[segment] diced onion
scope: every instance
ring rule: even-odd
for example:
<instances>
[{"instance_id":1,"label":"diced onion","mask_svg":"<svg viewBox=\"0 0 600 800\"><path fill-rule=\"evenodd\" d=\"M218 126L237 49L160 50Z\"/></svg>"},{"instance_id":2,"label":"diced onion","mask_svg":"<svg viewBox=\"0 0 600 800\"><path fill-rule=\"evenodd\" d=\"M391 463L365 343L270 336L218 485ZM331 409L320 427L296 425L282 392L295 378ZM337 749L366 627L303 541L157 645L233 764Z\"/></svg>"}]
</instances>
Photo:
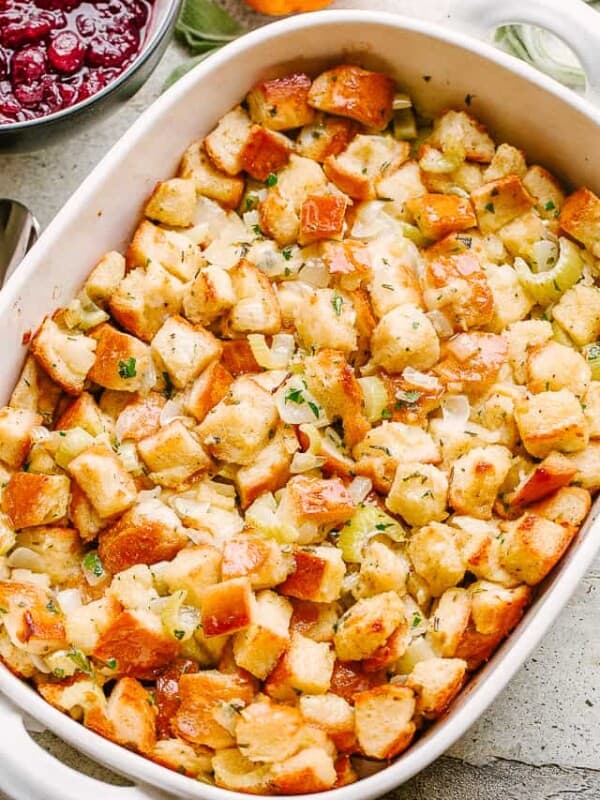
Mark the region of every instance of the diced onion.
<instances>
[{"instance_id":1,"label":"diced onion","mask_svg":"<svg viewBox=\"0 0 600 800\"><path fill-rule=\"evenodd\" d=\"M54 456L57 464L64 469L67 468L70 461L94 443L94 438L83 429L79 427L60 432L59 445Z\"/></svg>"},{"instance_id":2,"label":"diced onion","mask_svg":"<svg viewBox=\"0 0 600 800\"><path fill-rule=\"evenodd\" d=\"M257 210L251 210L244 213L242 217L245 225L250 228L254 226L259 225L260 221L259 214Z\"/></svg>"},{"instance_id":3,"label":"diced onion","mask_svg":"<svg viewBox=\"0 0 600 800\"><path fill-rule=\"evenodd\" d=\"M45 572L45 562L43 557L38 553L26 547L17 547L7 556L7 565L13 569L25 569L34 572Z\"/></svg>"},{"instance_id":4,"label":"diced onion","mask_svg":"<svg viewBox=\"0 0 600 800\"><path fill-rule=\"evenodd\" d=\"M69 303L65 310L64 317L65 323L68 328L72 329L76 328L83 331L86 331L104 322L109 319L109 315L95 304L83 291L80 295Z\"/></svg>"},{"instance_id":5,"label":"diced onion","mask_svg":"<svg viewBox=\"0 0 600 800\"><path fill-rule=\"evenodd\" d=\"M461 431L464 431L470 415L471 411L469 400L467 396L463 395L447 395L443 399L441 404L443 419Z\"/></svg>"},{"instance_id":6,"label":"diced onion","mask_svg":"<svg viewBox=\"0 0 600 800\"><path fill-rule=\"evenodd\" d=\"M533 273L527 263L520 257L515 258L514 267L520 281L526 290L540 305L545 306L558 300L562 294L577 282L582 275L584 263L578 247L568 239L561 237L559 241L559 256L555 265L548 271Z\"/></svg>"},{"instance_id":7,"label":"diced onion","mask_svg":"<svg viewBox=\"0 0 600 800\"><path fill-rule=\"evenodd\" d=\"M436 376L419 371L411 367L406 367L403 371L402 376L407 382L413 385L422 387L423 389L436 390L439 386L439 382Z\"/></svg>"},{"instance_id":8,"label":"diced onion","mask_svg":"<svg viewBox=\"0 0 600 800\"><path fill-rule=\"evenodd\" d=\"M282 543L289 543L297 540L298 534L294 527L288 524L277 515L277 504L273 494L266 492L258 497L246 511L246 522L248 526L265 536L271 538Z\"/></svg>"},{"instance_id":9,"label":"diced onion","mask_svg":"<svg viewBox=\"0 0 600 800\"><path fill-rule=\"evenodd\" d=\"M396 111L412 108L413 103L411 98L408 94L404 93L396 93L393 100L393 110Z\"/></svg>"},{"instance_id":10,"label":"diced onion","mask_svg":"<svg viewBox=\"0 0 600 800\"><path fill-rule=\"evenodd\" d=\"M271 348L267 344L264 334L249 334L247 338L255 358L259 365L268 370L278 370L287 368L290 360L295 348L295 340L293 334L274 334L272 341Z\"/></svg>"},{"instance_id":11,"label":"diced onion","mask_svg":"<svg viewBox=\"0 0 600 800\"><path fill-rule=\"evenodd\" d=\"M384 411L387 407L389 402L389 398L386 386L383 380L376 376L370 376L357 379L360 385L363 393L365 408L365 414L369 422L375 422L381 420Z\"/></svg>"},{"instance_id":12,"label":"diced onion","mask_svg":"<svg viewBox=\"0 0 600 800\"><path fill-rule=\"evenodd\" d=\"M348 487L348 491L356 505L358 505L364 501L372 489L372 481L368 478L361 476L356 476L351 482Z\"/></svg>"},{"instance_id":13,"label":"diced onion","mask_svg":"<svg viewBox=\"0 0 600 800\"><path fill-rule=\"evenodd\" d=\"M48 674L52 671L45 661L41 656L34 654L28 654L32 664L38 671L44 674Z\"/></svg>"},{"instance_id":14,"label":"diced onion","mask_svg":"<svg viewBox=\"0 0 600 800\"><path fill-rule=\"evenodd\" d=\"M352 237L363 239L372 239L380 236L388 230L394 230L397 224L387 215L383 213L385 204L383 201L368 201L359 204L358 207L351 233Z\"/></svg>"},{"instance_id":15,"label":"diced onion","mask_svg":"<svg viewBox=\"0 0 600 800\"><path fill-rule=\"evenodd\" d=\"M537 268L537 272L542 272L547 271L555 264L557 256L557 247L555 242L548 239L541 239L533 244L532 248L533 258Z\"/></svg>"},{"instance_id":16,"label":"diced onion","mask_svg":"<svg viewBox=\"0 0 600 800\"><path fill-rule=\"evenodd\" d=\"M329 286L330 276L328 269L323 261L315 258L310 258L298 273L298 279L316 288L325 288Z\"/></svg>"},{"instance_id":17,"label":"diced onion","mask_svg":"<svg viewBox=\"0 0 600 800\"><path fill-rule=\"evenodd\" d=\"M169 399L165 404L161 410L159 421L161 427L177 419L186 419L186 416L183 411L182 397L178 397L177 399Z\"/></svg>"},{"instance_id":18,"label":"diced onion","mask_svg":"<svg viewBox=\"0 0 600 800\"><path fill-rule=\"evenodd\" d=\"M293 474L297 474L321 468L326 462L326 458L321 456L317 456L309 452L295 452L290 467L290 472Z\"/></svg>"},{"instance_id":19,"label":"diced onion","mask_svg":"<svg viewBox=\"0 0 600 800\"><path fill-rule=\"evenodd\" d=\"M275 401L281 420L289 424L298 425L305 423L311 423L318 427L322 427L331 424L323 408L308 390L305 382L300 375L292 375L277 391L274 396Z\"/></svg>"},{"instance_id":20,"label":"diced onion","mask_svg":"<svg viewBox=\"0 0 600 800\"><path fill-rule=\"evenodd\" d=\"M32 444L38 444L43 443L47 441L51 438L51 434L49 430L42 426L36 426L31 429L30 437Z\"/></svg>"},{"instance_id":21,"label":"diced onion","mask_svg":"<svg viewBox=\"0 0 600 800\"><path fill-rule=\"evenodd\" d=\"M78 608L82 605L82 599L80 590L76 589L64 589L66 590L59 591L56 596L60 607L65 614L68 614Z\"/></svg>"}]
</instances>

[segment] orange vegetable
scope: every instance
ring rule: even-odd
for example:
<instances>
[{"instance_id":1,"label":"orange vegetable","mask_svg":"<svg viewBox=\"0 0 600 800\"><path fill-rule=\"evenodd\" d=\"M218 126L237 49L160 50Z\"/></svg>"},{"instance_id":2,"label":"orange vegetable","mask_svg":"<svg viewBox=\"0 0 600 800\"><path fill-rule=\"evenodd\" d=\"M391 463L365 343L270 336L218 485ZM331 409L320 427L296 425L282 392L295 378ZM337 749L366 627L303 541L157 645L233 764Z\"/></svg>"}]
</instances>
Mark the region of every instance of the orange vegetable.
<instances>
[{"instance_id":1,"label":"orange vegetable","mask_svg":"<svg viewBox=\"0 0 600 800\"><path fill-rule=\"evenodd\" d=\"M245 0L246 3L255 10L265 14L277 16L299 12L304 12L318 10L330 4L331 0Z\"/></svg>"}]
</instances>

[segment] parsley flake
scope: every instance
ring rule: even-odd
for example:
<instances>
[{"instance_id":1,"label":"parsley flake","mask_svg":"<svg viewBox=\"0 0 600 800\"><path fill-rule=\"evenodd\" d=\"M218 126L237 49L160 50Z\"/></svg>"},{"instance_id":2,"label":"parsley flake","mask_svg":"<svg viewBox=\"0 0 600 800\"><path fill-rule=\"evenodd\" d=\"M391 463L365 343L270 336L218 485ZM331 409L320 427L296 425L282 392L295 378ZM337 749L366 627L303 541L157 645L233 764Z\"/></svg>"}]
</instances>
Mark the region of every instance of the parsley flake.
<instances>
[{"instance_id":1,"label":"parsley flake","mask_svg":"<svg viewBox=\"0 0 600 800\"><path fill-rule=\"evenodd\" d=\"M266 184L268 187L272 187L276 185L278 181L278 176L274 173L270 173L267 178L266 180Z\"/></svg>"},{"instance_id":2,"label":"parsley flake","mask_svg":"<svg viewBox=\"0 0 600 800\"><path fill-rule=\"evenodd\" d=\"M124 379L129 379L134 377L137 375L136 368L136 359L133 357L129 357L126 361L122 360L119 361L118 372L119 376Z\"/></svg>"},{"instance_id":3,"label":"parsley flake","mask_svg":"<svg viewBox=\"0 0 600 800\"><path fill-rule=\"evenodd\" d=\"M331 302L333 308L335 313L338 318L341 314L342 308L344 302L343 298L339 295L334 295L334 296Z\"/></svg>"}]
</instances>

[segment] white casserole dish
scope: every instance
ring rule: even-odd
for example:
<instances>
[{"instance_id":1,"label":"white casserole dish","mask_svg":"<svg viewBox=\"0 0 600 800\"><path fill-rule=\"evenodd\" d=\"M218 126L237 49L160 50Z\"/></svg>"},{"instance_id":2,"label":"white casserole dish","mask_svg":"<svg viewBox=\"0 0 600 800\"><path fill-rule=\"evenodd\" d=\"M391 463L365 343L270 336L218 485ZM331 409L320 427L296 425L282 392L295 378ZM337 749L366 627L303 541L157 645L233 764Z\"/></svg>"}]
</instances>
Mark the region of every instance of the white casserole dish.
<instances>
[{"instance_id":1,"label":"white casserole dish","mask_svg":"<svg viewBox=\"0 0 600 800\"><path fill-rule=\"evenodd\" d=\"M255 81L297 68L310 71L350 59L394 75L423 111L438 111L449 106L462 107L469 94L474 112L501 142L505 138L572 183L600 191L600 162L594 159L600 132L600 112L582 99L531 68L466 35L390 14L341 10L295 17L247 35L199 66L149 109L104 159L57 216L0 296L0 338L4 343L0 357L2 402L7 400L24 357L23 335L38 325L44 314L72 297L95 261L107 250L121 247L134 229L141 205L157 180L171 176L188 142L207 133L219 117L237 103ZM0 787L18 800L78 800L86 795L98 800L150 800L165 797L160 789L180 797L207 800L247 800L248 796L199 783L167 770L94 734L47 704L34 690L0 666L0 689L20 710L0 700ZM540 589L538 598L505 644L467 686L446 716L430 728L394 765L355 784L319 795L324 800L368 800L395 788L429 764L457 740L499 694L548 630L600 548L600 498L566 556ZM560 0L506 0L501 9L487 0L461 0L458 16L450 22L480 32L504 22L529 21L555 28L579 53L588 73L590 99L600 88L600 65L596 57L600 43L600 25L593 12L575 0L565 6ZM80 775L43 752L25 733L21 715L24 710L57 735L97 761L141 783L125 788L110 786Z\"/></svg>"}]
</instances>

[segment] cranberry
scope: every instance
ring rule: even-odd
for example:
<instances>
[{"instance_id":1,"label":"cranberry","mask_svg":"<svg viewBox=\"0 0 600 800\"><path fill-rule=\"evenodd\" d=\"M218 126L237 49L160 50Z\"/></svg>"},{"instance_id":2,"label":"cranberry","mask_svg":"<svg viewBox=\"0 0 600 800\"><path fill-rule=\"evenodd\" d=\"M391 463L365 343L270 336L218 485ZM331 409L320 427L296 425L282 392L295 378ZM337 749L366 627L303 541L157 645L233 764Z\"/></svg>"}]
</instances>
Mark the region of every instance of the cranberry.
<instances>
[{"instance_id":1,"label":"cranberry","mask_svg":"<svg viewBox=\"0 0 600 800\"><path fill-rule=\"evenodd\" d=\"M45 50L42 46L36 45L29 45L14 54L11 67L11 76L13 85L25 83L31 83L40 79L46 70L46 55Z\"/></svg>"},{"instance_id":2,"label":"cranberry","mask_svg":"<svg viewBox=\"0 0 600 800\"><path fill-rule=\"evenodd\" d=\"M15 98L12 92L11 84L7 81L2 81L0 84L0 115L10 117L12 122L19 112L21 107L19 103Z\"/></svg>"},{"instance_id":3,"label":"cranberry","mask_svg":"<svg viewBox=\"0 0 600 800\"><path fill-rule=\"evenodd\" d=\"M107 82L105 77L101 72L96 70L97 71L90 71L87 76L83 80L79 89L78 101L84 100L97 93L103 88L104 88Z\"/></svg>"},{"instance_id":4,"label":"cranberry","mask_svg":"<svg viewBox=\"0 0 600 800\"><path fill-rule=\"evenodd\" d=\"M16 85L14 89L14 95L21 105L27 107L33 107L40 103L43 98L44 86L39 80L28 84L25 83Z\"/></svg>"},{"instance_id":5,"label":"cranberry","mask_svg":"<svg viewBox=\"0 0 600 800\"><path fill-rule=\"evenodd\" d=\"M132 16L135 25L139 28L143 28L147 23L149 15L149 7L141 0L131 0L128 4L129 8L129 12Z\"/></svg>"},{"instance_id":6,"label":"cranberry","mask_svg":"<svg viewBox=\"0 0 600 800\"><path fill-rule=\"evenodd\" d=\"M85 55L85 48L83 44L76 34L71 31L62 31L53 37L48 48L48 59L52 65L57 71L69 74L75 72L80 69L83 63Z\"/></svg>"},{"instance_id":7,"label":"cranberry","mask_svg":"<svg viewBox=\"0 0 600 800\"><path fill-rule=\"evenodd\" d=\"M75 19L75 24L80 35L84 37L91 37L97 32L97 21L92 16L85 14L78 14Z\"/></svg>"},{"instance_id":8,"label":"cranberry","mask_svg":"<svg viewBox=\"0 0 600 800\"><path fill-rule=\"evenodd\" d=\"M9 69L9 53L0 46L0 81L4 80L7 77Z\"/></svg>"},{"instance_id":9,"label":"cranberry","mask_svg":"<svg viewBox=\"0 0 600 800\"><path fill-rule=\"evenodd\" d=\"M109 39L100 34L95 35L90 41L87 53L87 62L92 66L100 66L104 67L121 66L136 53L139 47L139 35L130 29L112 32Z\"/></svg>"},{"instance_id":10,"label":"cranberry","mask_svg":"<svg viewBox=\"0 0 600 800\"><path fill-rule=\"evenodd\" d=\"M0 35L2 43L5 46L14 48L24 44L28 44L37 42L43 39L52 29L52 20L40 15L31 15L29 19L9 24L1 31Z\"/></svg>"}]
</instances>

